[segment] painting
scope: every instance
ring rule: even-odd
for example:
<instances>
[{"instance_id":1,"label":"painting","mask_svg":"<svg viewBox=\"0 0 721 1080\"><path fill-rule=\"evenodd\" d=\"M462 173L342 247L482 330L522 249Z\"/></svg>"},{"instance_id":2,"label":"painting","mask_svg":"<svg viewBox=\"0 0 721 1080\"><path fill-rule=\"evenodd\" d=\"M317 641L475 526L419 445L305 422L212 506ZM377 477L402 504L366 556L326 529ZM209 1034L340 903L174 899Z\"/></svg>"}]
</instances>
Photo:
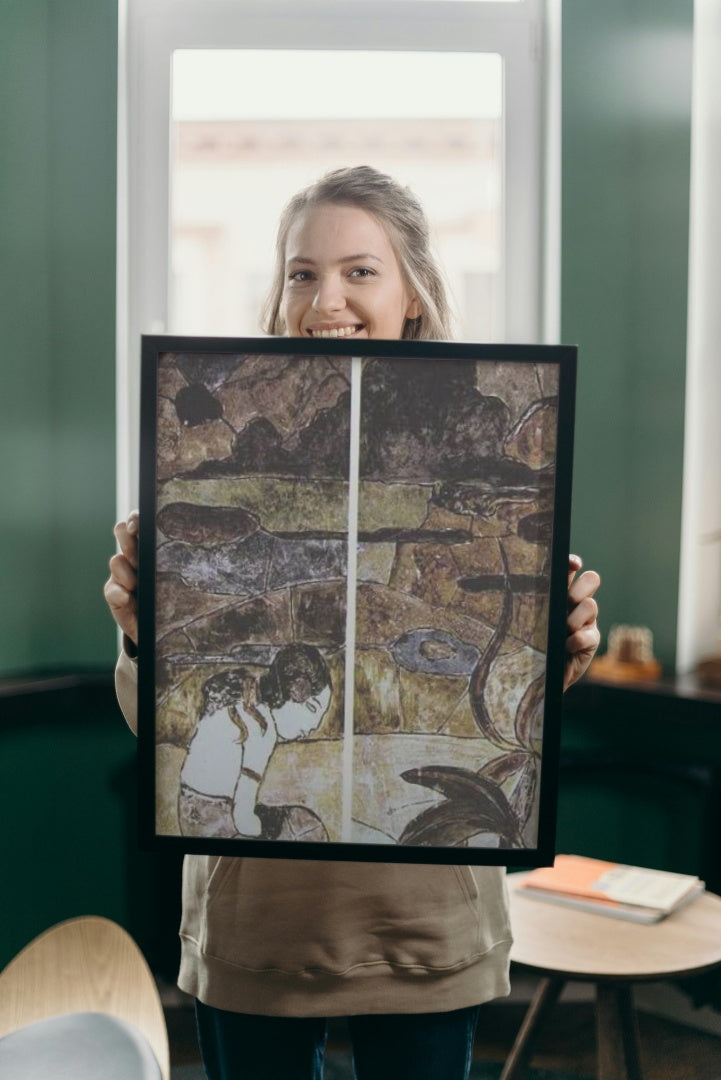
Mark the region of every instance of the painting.
<instances>
[{"instance_id":1,"label":"painting","mask_svg":"<svg viewBox=\"0 0 721 1080\"><path fill-rule=\"evenodd\" d=\"M146 337L143 342L141 476L139 687L142 833L147 844L194 852L283 857L534 865L553 858L564 648L576 350L568 347L386 342L357 343L274 338L255 339Z\"/></svg>"}]
</instances>

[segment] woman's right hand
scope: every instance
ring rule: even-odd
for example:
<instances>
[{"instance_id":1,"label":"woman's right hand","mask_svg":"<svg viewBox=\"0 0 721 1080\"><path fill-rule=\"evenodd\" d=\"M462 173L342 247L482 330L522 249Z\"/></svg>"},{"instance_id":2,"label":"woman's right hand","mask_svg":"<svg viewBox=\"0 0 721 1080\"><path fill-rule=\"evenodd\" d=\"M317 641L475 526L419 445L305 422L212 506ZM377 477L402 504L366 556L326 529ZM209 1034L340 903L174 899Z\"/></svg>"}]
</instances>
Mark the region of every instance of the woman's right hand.
<instances>
[{"instance_id":1,"label":"woman's right hand","mask_svg":"<svg viewBox=\"0 0 721 1080\"><path fill-rule=\"evenodd\" d=\"M129 514L127 519L116 524L113 531L121 551L109 560L110 576L104 585L104 596L114 619L124 634L137 646L138 639L137 588L139 513L136 509Z\"/></svg>"}]
</instances>

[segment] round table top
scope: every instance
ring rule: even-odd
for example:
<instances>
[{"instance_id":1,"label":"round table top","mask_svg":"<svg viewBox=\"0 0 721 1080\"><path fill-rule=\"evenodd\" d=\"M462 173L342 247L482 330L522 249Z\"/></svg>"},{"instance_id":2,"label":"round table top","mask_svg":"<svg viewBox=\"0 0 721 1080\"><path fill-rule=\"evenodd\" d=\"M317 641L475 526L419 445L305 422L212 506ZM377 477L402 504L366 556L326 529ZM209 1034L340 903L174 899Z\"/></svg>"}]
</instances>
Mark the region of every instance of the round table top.
<instances>
[{"instance_id":1,"label":"round table top","mask_svg":"<svg viewBox=\"0 0 721 1080\"><path fill-rule=\"evenodd\" d=\"M707 891L657 923L645 924L587 912L527 897L517 884L525 878L526 873L508 874L512 930L515 937L510 959L520 964L554 975L593 981L604 979L652 980L695 973L721 965L721 898Z\"/></svg>"}]
</instances>

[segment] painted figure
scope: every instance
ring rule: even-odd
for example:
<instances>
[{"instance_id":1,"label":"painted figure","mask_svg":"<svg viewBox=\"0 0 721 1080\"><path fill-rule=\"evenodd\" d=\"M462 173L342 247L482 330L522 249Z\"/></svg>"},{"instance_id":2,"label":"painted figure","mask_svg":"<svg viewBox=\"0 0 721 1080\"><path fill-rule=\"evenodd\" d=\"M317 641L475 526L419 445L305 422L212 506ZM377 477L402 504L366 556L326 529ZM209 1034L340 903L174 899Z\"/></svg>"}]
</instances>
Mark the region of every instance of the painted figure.
<instances>
[{"instance_id":1,"label":"painted figure","mask_svg":"<svg viewBox=\"0 0 721 1080\"><path fill-rule=\"evenodd\" d=\"M261 837L264 825L256 812L259 790L277 742L303 739L320 725L328 709L332 693L328 669L318 649L301 644L291 644L279 650L267 673L256 680L240 667L212 675L204 684L202 713L189 747L180 775L179 817L182 834L190 836L221 837Z\"/></svg>"}]
</instances>

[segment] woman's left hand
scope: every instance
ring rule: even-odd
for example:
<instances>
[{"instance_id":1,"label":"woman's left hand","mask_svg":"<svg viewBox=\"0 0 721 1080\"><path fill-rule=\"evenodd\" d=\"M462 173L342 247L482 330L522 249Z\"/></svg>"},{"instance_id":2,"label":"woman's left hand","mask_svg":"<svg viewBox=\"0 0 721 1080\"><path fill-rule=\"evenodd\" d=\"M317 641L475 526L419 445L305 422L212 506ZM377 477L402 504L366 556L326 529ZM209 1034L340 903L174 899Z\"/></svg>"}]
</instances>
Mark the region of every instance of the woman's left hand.
<instances>
[{"instance_id":1,"label":"woman's left hand","mask_svg":"<svg viewBox=\"0 0 721 1080\"><path fill-rule=\"evenodd\" d=\"M576 577L583 564L580 556L570 555L568 577L568 613L567 620L566 659L564 679L564 691L578 680L586 671L599 645L600 635L597 624L598 605L593 597L601 583L600 576L594 571L587 571Z\"/></svg>"}]
</instances>

